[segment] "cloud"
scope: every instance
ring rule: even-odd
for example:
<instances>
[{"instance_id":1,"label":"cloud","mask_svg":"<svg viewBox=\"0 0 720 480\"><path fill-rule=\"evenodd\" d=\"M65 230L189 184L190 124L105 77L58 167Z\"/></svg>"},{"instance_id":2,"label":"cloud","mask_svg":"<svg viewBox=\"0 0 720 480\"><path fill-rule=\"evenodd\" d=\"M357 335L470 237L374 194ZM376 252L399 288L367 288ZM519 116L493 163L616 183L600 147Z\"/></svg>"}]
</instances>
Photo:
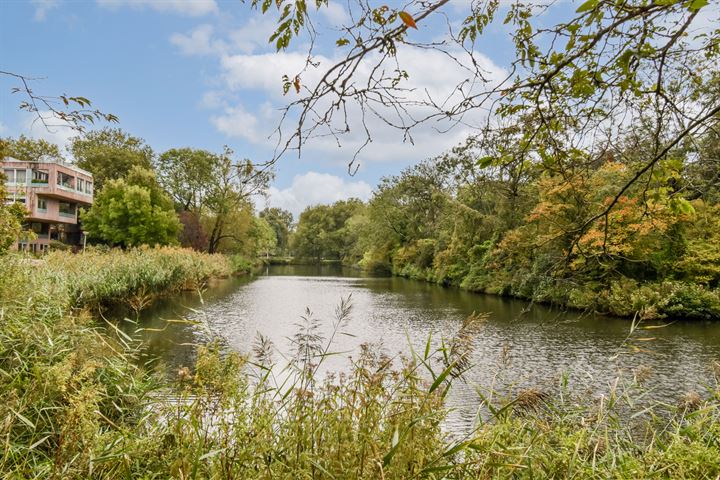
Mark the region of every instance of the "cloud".
<instances>
[{"instance_id":1,"label":"cloud","mask_svg":"<svg viewBox=\"0 0 720 480\"><path fill-rule=\"evenodd\" d=\"M334 26L338 26L343 24L347 22L350 18L348 13L344 7L340 3L336 1L332 1L325 7L320 9L321 14L328 20L328 22Z\"/></svg>"},{"instance_id":2,"label":"cloud","mask_svg":"<svg viewBox=\"0 0 720 480\"><path fill-rule=\"evenodd\" d=\"M334 175L311 171L304 174L295 176L290 187L283 189L273 187L269 189L266 205L272 207L278 207L290 211L294 215L296 220L305 208L312 205L332 203L341 200L352 198L358 198L362 200L368 200L372 193L372 187L364 181L350 181Z\"/></svg>"},{"instance_id":3,"label":"cloud","mask_svg":"<svg viewBox=\"0 0 720 480\"><path fill-rule=\"evenodd\" d=\"M70 139L77 136L78 132L74 129L66 122L58 118L51 111L41 111L36 114L26 113L22 126L25 134L33 138L42 139L55 144L64 149L69 145ZM37 117L39 116L43 117L47 126Z\"/></svg>"},{"instance_id":4,"label":"cloud","mask_svg":"<svg viewBox=\"0 0 720 480\"><path fill-rule=\"evenodd\" d=\"M487 118L485 112L478 109L465 115L461 123L453 124L444 119L428 121L413 128L411 137L404 137L401 131L388 125L385 120L390 119L399 125L400 120L392 108L374 104L374 113L367 110L363 123L362 113L356 104L348 103L347 119L350 130L337 139L321 128L315 132L319 136L310 140L303 147L306 153L322 153L324 158L337 163L348 163L366 141L365 125L371 133L372 141L363 150L358 159L361 163L393 161L408 163L437 155L459 143ZM263 122L254 122L252 131L246 131L239 125L229 128L232 121L219 122L220 117L231 117L234 109L225 105L226 112L222 115L214 117L216 127L224 134L242 138L274 148L276 139L267 138L276 128L280 118L276 110L298 97L292 89L286 96L282 93L282 75L294 76L306 66L306 54L302 52L269 53L222 55L220 59L221 78L230 93L258 96L258 92L263 92L275 108L275 113L264 117ZM406 89L400 93L407 105L407 115L417 119L438 112L421 104L428 102L454 104L463 98L459 92L447 97L455 86L462 85L465 96L487 89L487 84L477 78L473 81L470 70L443 52L423 49L405 48L398 52L398 62L410 77L401 85ZM320 55L313 58L318 65L301 72L301 83L306 86L315 86L324 72L338 60ZM490 83L497 83L505 77L505 71L484 55L475 53L475 58ZM354 79L357 85L366 84L376 58L370 58L356 69ZM335 129L345 131L345 125L338 120L345 117L339 113L336 117ZM291 114L284 125L292 130L296 126ZM244 117L255 115L245 104L242 111ZM462 60L463 52L451 52ZM315 111L324 112L321 104Z\"/></svg>"},{"instance_id":5,"label":"cloud","mask_svg":"<svg viewBox=\"0 0 720 480\"><path fill-rule=\"evenodd\" d=\"M191 31L187 34L176 33L170 36L170 43L177 47L183 55L208 55L222 53L227 47L225 43L221 41L212 39L214 28L208 24L202 24Z\"/></svg>"},{"instance_id":6,"label":"cloud","mask_svg":"<svg viewBox=\"0 0 720 480\"><path fill-rule=\"evenodd\" d=\"M474 77L473 61L484 71L487 80L494 85L506 76L506 71L481 53L474 52L472 58L462 49L442 51L405 46L397 51L397 63L391 59L383 64L386 78L397 68L403 69L410 76L399 83L403 90L396 92L403 98L406 108L404 119L397 118L398 111L387 105L374 104L372 109L365 109L365 119L358 105L348 102L347 116L337 110L332 129L345 132L337 139L321 126L303 147L305 154L317 155L334 164L348 163L367 140L365 126L371 132L372 140L357 158L359 162L397 162L406 164L439 154L460 142L486 119L487 114L479 109L468 113L456 125L443 118L416 125L409 136L387 124L388 118L398 125L410 118L421 119L445 107L458 104L463 98L487 90L488 86L482 79ZM275 52L266 41L276 26L272 18L258 14L252 17L240 28L233 28L221 22L216 25L202 24L187 32L172 34L170 41L182 54L214 56L218 62L218 74L210 88L199 101L201 107L215 111L208 117L216 129L226 136L242 139L265 148L268 153L277 147L278 137L268 138L275 133L281 118L280 109L299 98L292 87L286 95L283 91L283 75L293 78L300 73L302 88L311 88L319 82L326 70L343 58L341 52L333 48L330 54L315 54L309 66L306 49L298 45L296 50ZM369 54L353 73L353 81L356 86L366 85L381 55ZM320 9L325 20L336 25L346 20L348 15L341 1L332 0L328 6ZM285 120L283 139L289 138L297 126L297 112L291 112ZM316 105L316 112L322 112L327 103ZM431 109L422 104L437 104L439 109ZM464 93L451 93L457 86Z\"/></svg>"},{"instance_id":7,"label":"cloud","mask_svg":"<svg viewBox=\"0 0 720 480\"><path fill-rule=\"evenodd\" d=\"M179 52L185 55L194 55L221 56L234 53L250 54L262 49L269 49L268 39L277 26L271 17L253 17L240 28L217 32L214 26L207 24L202 24L186 33L175 33L170 36L170 43L178 48Z\"/></svg>"},{"instance_id":8,"label":"cloud","mask_svg":"<svg viewBox=\"0 0 720 480\"><path fill-rule=\"evenodd\" d=\"M225 108L223 114L211 117L211 121L218 131L230 137L243 138L253 143L263 143L263 136L258 130L258 120L255 115L245 110L241 104L236 105L238 106Z\"/></svg>"},{"instance_id":9,"label":"cloud","mask_svg":"<svg viewBox=\"0 0 720 480\"><path fill-rule=\"evenodd\" d=\"M35 7L34 16L34 20L39 21L44 21L46 18L49 11L58 7L60 3L59 0L31 0L31 4Z\"/></svg>"},{"instance_id":10,"label":"cloud","mask_svg":"<svg viewBox=\"0 0 720 480\"><path fill-rule=\"evenodd\" d=\"M253 17L246 23L241 28L232 30L228 35L228 43L237 51L248 54L259 50L271 48L268 40L277 27L276 23L272 16L268 15L269 16Z\"/></svg>"},{"instance_id":11,"label":"cloud","mask_svg":"<svg viewBox=\"0 0 720 480\"><path fill-rule=\"evenodd\" d=\"M1 122L0 123L0 135L5 133L7 131L7 127Z\"/></svg>"},{"instance_id":12,"label":"cloud","mask_svg":"<svg viewBox=\"0 0 720 480\"><path fill-rule=\"evenodd\" d=\"M188 16L200 16L217 13L219 11L218 6L215 0L97 0L98 5L105 8L116 9L123 7L128 7L136 9L150 8L157 11L175 13Z\"/></svg>"}]
</instances>

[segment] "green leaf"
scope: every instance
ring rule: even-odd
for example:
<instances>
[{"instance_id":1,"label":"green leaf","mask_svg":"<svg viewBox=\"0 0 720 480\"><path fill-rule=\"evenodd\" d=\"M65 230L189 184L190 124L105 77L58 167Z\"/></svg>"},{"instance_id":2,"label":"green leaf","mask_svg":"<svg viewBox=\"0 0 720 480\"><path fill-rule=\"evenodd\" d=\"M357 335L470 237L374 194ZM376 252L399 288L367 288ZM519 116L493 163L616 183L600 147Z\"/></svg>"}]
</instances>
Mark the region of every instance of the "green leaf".
<instances>
[{"instance_id":1,"label":"green leaf","mask_svg":"<svg viewBox=\"0 0 720 480\"><path fill-rule=\"evenodd\" d=\"M599 0L588 0L579 7L576 11L576 13L580 13L585 12L592 10L599 4Z\"/></svg>"},{"instance_id":2,"label":"green leaf","mask_svg":"<svg viewBox=\"0 0 720 480\"><path fill-rule=\"evenodd\" d=\"M478 158L477 164L482 168L486 168L490 166L493 162L494 161L494 157L490 156L486 156L479 159Z\"/></svg>"},{"instance_id":3,"label":"green leaf","mask_svg":"<svg viewBox=\"0 0 720 480\"><path fill-rule=\"evenodd\" d=\"M16 411L11 407L10 409L21 421L34 430L35 426L29 419L18 412Z\"/></svg>"},{"instance_id":4,"label":"green leaf","mask_svg":"<svg viewBox=\"0 0 720 480\"><path fill-rule=\"evenodd\" d=\"M697 11L704 7L708 5L708 0L690 0L688 3L688 9L692 11Z\"/></svg>"},{"instance_id":5,"label":"green leaf","mask_svg":"<svg viewBox=\"0 0 720 480\"><path fill-rule=\"evenodd\" d=\"M429 389L428 393L431 393L438 388L456 365L457 361L454 361L437 377Z\"/></svg>"}]
</instances>

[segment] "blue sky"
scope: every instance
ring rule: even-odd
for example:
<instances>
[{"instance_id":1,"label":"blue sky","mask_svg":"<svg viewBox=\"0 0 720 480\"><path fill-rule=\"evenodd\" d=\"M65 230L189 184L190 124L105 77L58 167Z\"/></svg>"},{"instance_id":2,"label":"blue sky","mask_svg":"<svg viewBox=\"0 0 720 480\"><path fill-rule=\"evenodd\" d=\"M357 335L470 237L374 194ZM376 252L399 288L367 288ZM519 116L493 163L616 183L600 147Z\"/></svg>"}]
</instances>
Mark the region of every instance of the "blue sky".
<instances>
[{"instance_id":1,"label":"blue sky","mask_svg":"<svg viewBox=\"0 0 720 480\"><path fill-rule=\"evenodd\" d=\"M51 95L65 93L89 97L96 107L119 116L121 129L145 139L157 152L187 146L219 152L226 143L240 155L260 162L271 158L273 141L267 139L277 124L278 110L293 94L282 97L281 73L291 73L306 51L301 43L280 54L266 43L276 17L260 15L239 1L201 0L0 0L0 70L44 78L33 83L36 92ZM276 165L276 179L268 203L299 212L304 206L354 196L366 198L382 176L399 173L404 167L444 151L468 134L462 127L442 136L431 129L418 132L418 145L403 144L400 134L377 124L376 141L360 156L361 169L352 177L347 174L346 164L353 151L353 138L340 148L328 141L309 144L300 158L290 153ZM31 128L29 115L16 109L21 98L9 93L15 82L0 75L0 136L14 136L24 133L49 139L63 145L70 134L63 130L48 132L37 126ZM407 52L401 57L418 87L438 90L462 74L447 67L441 58L418 52ZM496 27L477 45L490 71L500 74L515 55L502 27ZM333 3L319 14L319 53L332 59L337 34L327 29L347 19L342 3ZM459 19L467 2L458 0L447 10ZM421 23L418 35L433 36L439 30Z\"/></svg>"}]
</instances>

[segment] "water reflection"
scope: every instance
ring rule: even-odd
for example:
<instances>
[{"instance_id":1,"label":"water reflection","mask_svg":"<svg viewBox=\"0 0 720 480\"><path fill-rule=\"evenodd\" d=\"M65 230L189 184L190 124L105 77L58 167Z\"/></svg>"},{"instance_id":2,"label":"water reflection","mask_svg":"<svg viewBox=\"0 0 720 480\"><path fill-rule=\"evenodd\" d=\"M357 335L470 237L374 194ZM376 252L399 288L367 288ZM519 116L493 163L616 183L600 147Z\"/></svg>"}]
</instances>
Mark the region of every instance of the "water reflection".
<instances>
[{"instance_id":1,"label":"water reflection","mask_svg":"<svg viewBox=\"0 0 720 480\"><path fill-rule=\"evenodd\" d=\"M472 422L479 400L476 388L494 385L503 389L534 387L544 389L555 389L561 376L566 375L571 387L599 394L605 391L618 375L631 376L633 369L650 367L647 384L653 388L653 398L675 402L683 392L700 388L710 377L710 364L720 357L720 325L709 323L674 323L665 328L652 330L653 342L642 342L646 351L634 352L623 344L630 330L628 320L561 312L525 302L486 295L480 295L399 278L374 278L357 271L336 267L279 266L268 268L264 274L253 280L229 280L218 283L206 292L202 302L191 293L162 302L142 315L140 325L146 328L165 328L161 331L146 331L142 334L149 343L149 353L174 366L192 364L194 345L216 337L230 347L244 353L250 350L258 332L269 337L280 351L288 353L292 347L289 338L296 330L299 319L307 307L321 320L325 334L330 332L334 309L341 299L352 295L354 310L347 332L352 336L339 336L333 350L352 352L363 342L378 344L391 355L409 352L408 343L421 347L431 333L435 339L453 336L463 318L473 312L489 312L489 318L477 337L467 384L458 383L448 402L457 409L451 420L462 426ZM327 368L342 369L349 354L330 358ZM187 319L197 323L165 323L173 319Z\"/></svg>"}]
</instances>

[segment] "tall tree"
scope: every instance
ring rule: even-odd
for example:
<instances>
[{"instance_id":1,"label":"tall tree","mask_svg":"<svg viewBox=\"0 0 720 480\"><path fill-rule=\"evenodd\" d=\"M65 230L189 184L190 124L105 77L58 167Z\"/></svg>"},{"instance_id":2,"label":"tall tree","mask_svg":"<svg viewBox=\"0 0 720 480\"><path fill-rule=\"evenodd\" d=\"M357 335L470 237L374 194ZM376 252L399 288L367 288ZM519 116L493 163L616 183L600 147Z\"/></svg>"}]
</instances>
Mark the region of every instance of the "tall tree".
<instances>
[{"instance_id":1,"label":"tall tree","mask_svg":"<svg viewBox=\"0 0 720 480\"><path fill-rule=\"evenodd\" d=\"M350 253L352 248L350 232L351 228L347 222L363 208L363 203L357 199L352 199L345 201L338 201L331 205L320 205L308 207L301 213L297 228L293 236L293 250L296 257L313 259L319 264L323 259L342 260Z\"/></svg>"},{"instance_id":2,"label":"tall tree","mask_svg":"<svg viewBox=\"0 0 720 480\"><path fill-rule=\"evenodd\" d=\"M264 219L274 231L278 253L283 254L286 252L289 245L290 232L292 227L293 220L293 216L291 212L275 207L269 207L259 212L259 217Z\"/></svg>"},{"instance_id":3,"label":"tall tree","mask_svg":"<svg viewBox=\"0 0 720 480\"><path fill-rule=\"evenodd\" d=\"M207 215L210 219L210 223L208 243L208 252L213 253L218 249L221 241L229 236L226 232L230 216L241 209L250 199L254 195L264 193L273 177L273 173L265 168L257 168L249 159L239 160L233 160L234 151L226 146L223 153L218 159L213 183L206 198Z\"/></svg>"},{"instance_id":4,"label":"tall tree","mask_svg":"<svg viewBox=\"0 0 720 480\"><path fill-rule=\"evenodd\" d=\"M181 210L190 211L200 214L216 184L221 164L221 157L205 150L186 148L178 148L166 151L157 158L155 164L159 182L172 197Z\"/></svg>"},{"instance_id":5,"label":"tall tree","mask_svg":"<svg viewBox=\"0 0 720 480\"><path fill-rule=\"evenodd\" d=\"M103 189L96 195L94 203L90 209L81 213L84 228L88 231L89 237L104 241L112 245L128 247L146 244L176 244L181 225L174 210L172 201L157 183L153 171L134 166L125 178L109 180Z\"/></svg>"},{"instance_id":6,"label":"tall tree","mask_svg":"<svg viewBox=\"0 0 720 480\"><path fill-rule=\"evenodd\" d=\"M153 150L143 139L132 136L119 129L105 129L88 132L85 136L75 137L71 143L70 150L76 160L78 166L92 173L94 177L96 190L102 188L105 183L110 180L124 178L135 166L144 169L152 169Z\"/></svg>"},{"instance_id":7,"label":"tall tree","mask_svg":"<svg viewBox=\"0 0 720 480\"><path fill-rule=\"evenodd\" d=\"M0 171L0 254L5 253L21 234L23 229L22 226L23 219L27 212L24 205L16 202L6 203L7 191L5 185L6 179L4 174ZM0 145L0 154L4 153Z\"/></svg>"},{"instance_id":8,"label":"tall tree","mask_svg":"<svg viewBox=\"0 0 720 480\"><path fill-rule=\"evenodd\" d=\"M1 155L12 157L24 161L36 162L44 158L58 159L62 159L63 157L58 146L43 139L34 139L21 135L16 139L12 138L0 139L4 146L4 153Z\"/></svg>"}]
</instances>

